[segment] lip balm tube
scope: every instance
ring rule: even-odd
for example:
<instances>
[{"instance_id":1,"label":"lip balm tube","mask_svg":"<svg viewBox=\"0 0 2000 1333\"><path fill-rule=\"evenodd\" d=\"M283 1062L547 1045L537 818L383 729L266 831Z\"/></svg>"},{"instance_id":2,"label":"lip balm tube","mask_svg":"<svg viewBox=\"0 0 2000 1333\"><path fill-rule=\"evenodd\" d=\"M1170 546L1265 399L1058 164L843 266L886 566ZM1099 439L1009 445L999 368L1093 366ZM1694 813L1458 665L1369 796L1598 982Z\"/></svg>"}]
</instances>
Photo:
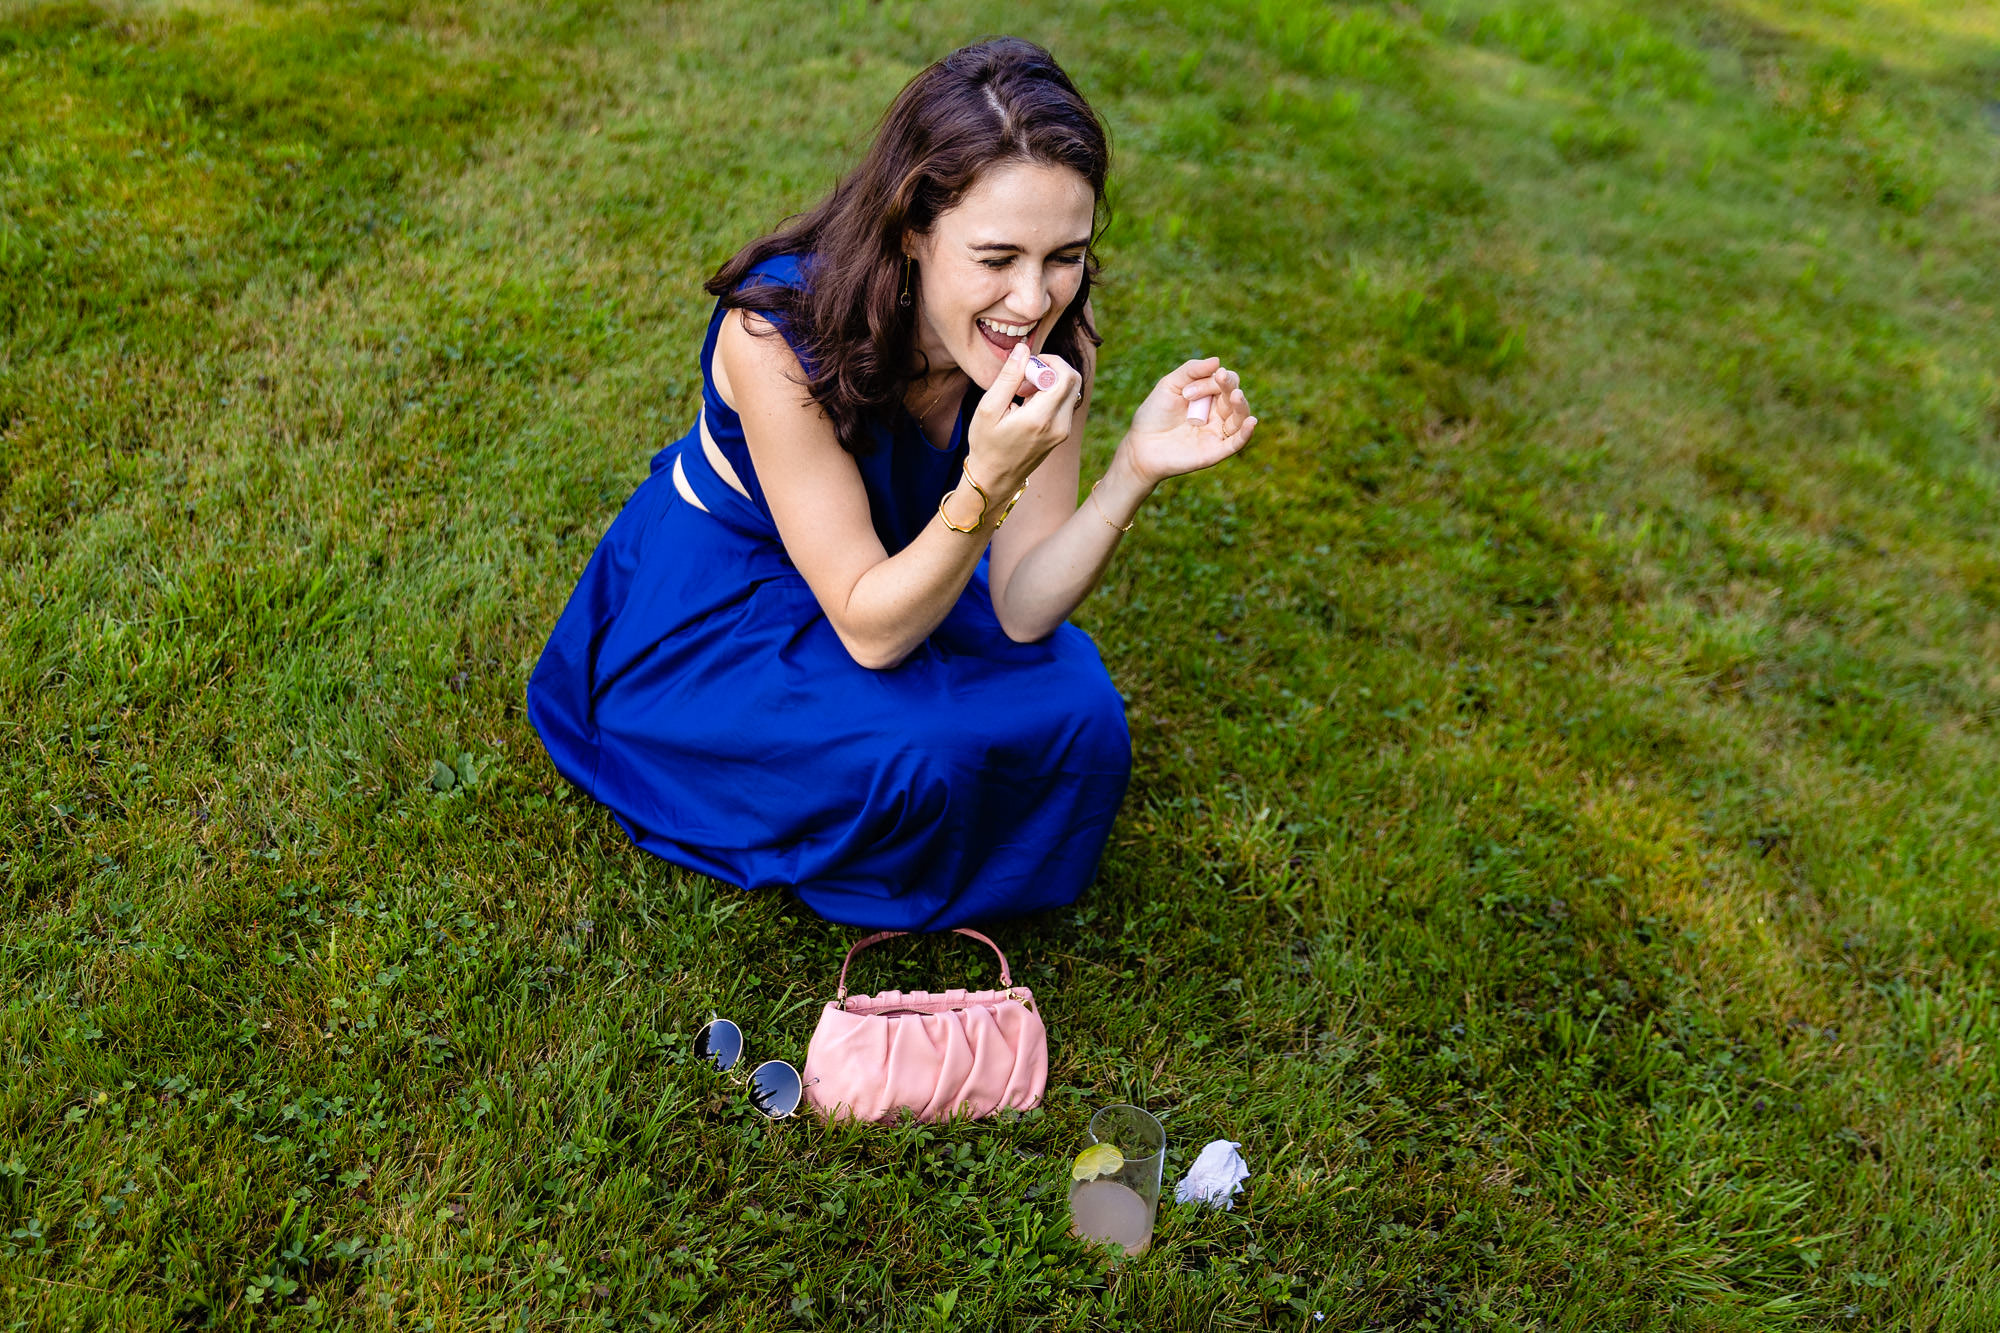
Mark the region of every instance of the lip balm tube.
<instances>
[{"instance_id":1,"label":"lip balm tube","mask_svg":"<svg viewBox=\"0 0 2000 1333\"><path fill-rule=\"evenodd\" d=\"M1058 375L1054 368L1042 362L1030 353L1025 362L1025 380L1041 391L1053 390L1058 381Z\"/></svg>"},{"instance_id":2,"label":"lip balm tube","mask_svg":"<svg viewBox=\"0 0 2000 1333\"><path fill-rule=\"evenodd\" d=\"M1199 424L1206 423L1210 416L1213 401L1213 397L1204 397L1188 403L1186 414L1187 420Z\"/></svg>"}]
</instances>

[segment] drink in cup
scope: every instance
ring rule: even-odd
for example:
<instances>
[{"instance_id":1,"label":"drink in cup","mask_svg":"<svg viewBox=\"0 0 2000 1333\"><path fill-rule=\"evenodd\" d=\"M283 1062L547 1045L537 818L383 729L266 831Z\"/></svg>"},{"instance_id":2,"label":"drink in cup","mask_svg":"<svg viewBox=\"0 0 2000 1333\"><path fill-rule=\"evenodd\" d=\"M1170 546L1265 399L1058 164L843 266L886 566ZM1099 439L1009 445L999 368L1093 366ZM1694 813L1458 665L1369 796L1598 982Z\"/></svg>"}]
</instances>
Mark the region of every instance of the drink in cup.
<instances>
[{"instance_id":1,"label":"drink in cup","mask_svg":"<svg viewBox=\"0 0 2000 1333\"><path fill-rule=\"evenodd\" d=\"M1070 1197L1072 1233L1085 1240L1118 1245L1128 1257L1143 1253L1151 1241L1162 1179L1165 1133L1157 1120L1141 1108L1123 1104L1103 1107L1091 1119L1088 1131L1090 1143L1073 1164Z\"/></svg>"}]
</instances>

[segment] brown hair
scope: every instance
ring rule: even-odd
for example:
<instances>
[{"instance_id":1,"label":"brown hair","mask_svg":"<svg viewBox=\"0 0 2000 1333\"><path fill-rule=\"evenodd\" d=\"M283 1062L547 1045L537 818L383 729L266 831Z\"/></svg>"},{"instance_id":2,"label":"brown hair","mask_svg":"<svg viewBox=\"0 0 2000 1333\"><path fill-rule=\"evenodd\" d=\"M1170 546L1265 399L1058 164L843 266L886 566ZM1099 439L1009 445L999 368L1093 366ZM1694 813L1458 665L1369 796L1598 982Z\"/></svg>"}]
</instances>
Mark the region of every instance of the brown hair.
<instances>
[{"instance_id":1,"label":"brown hair","mask_svg":"<svg viewBox=\"0 0 2000 1333\"><path fill-rule=\"evenodd\" d=\"M904 276L904 233L925 234L939 217L957 205L986 167L1020 161L1073 168L1090 183L1098 214L1103 213L1110 152L1104 125L1047 50L1022 38L1002 37L967 46L932 64L905 86L883 117L866 157L813 209L739 250L704 286L728 308L753 311L785 321L799 346L808 391L831 419L841 444L855 454L869 451L866 421L874 411L893 405L921 373L908 370L915 345L916 308L898 303ZM1087 247L1079 291L1053 327L1046 349L1079 366L1081 339L1101 343L1084 310L1099 260ZM789 253L805 259L804 279L797 288L768 283L737 287L756 264Z\"/></svg>"}]
</instances>

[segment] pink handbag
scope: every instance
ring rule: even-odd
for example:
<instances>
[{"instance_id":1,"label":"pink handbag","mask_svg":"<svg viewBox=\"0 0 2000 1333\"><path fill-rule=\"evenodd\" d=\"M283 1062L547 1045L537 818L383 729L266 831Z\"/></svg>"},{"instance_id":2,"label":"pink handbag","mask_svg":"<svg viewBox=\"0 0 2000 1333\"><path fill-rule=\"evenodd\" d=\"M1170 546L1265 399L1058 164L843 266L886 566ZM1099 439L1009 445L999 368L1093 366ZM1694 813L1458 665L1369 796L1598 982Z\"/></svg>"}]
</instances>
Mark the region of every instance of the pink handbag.
<instances>
[{"instance_id":1,"label":"pink handbag","mask_svg":"<svg viewBox=\"0 0 2000 1333\"><path fill-rule=\"evenodd\" d=\"M846 987L847 969L860 949L907 932L885 931L856 940L843 961L836 999L827 1003L809 1044L804 1075L806 1101L825 1117L886 1121L906 1107L921 1121L938 1121L957 1113L981 1118L1007 1107L1023 1110L1036 1106L1044 1094L1047 1076L1046 1031L1029 988L1012 984L1006 958L991 940L975 931L960 928L956 933L982 941L999 956L1002 990L969 992L958 988L935 994L919 991L849 996Z\"/></svg>"}]
</instances>

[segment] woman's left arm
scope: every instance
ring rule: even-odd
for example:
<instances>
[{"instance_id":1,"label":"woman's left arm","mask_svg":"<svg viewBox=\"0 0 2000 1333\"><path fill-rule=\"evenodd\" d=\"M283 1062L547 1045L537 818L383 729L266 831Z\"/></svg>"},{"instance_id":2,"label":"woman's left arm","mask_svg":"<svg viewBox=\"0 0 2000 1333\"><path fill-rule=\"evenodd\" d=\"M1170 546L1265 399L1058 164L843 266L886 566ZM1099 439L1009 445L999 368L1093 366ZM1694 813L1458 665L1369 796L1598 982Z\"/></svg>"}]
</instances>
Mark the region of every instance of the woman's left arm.
<instances>
[{"instance_id":1,"label":"woman's left arm","mask_svg":"<svg viewBox=\"0 0 2000 1333\"><path fill-rule=\"evenodd\" d=\"M1095 384L1096 349L1083 343L1083 398L1074 414L1072 433L1043 460L1006 523L995 532L991 545L990 586L996 615L1006 635L1021 643L1043 639L1053 632L1096 587L1124 531L1162 479L1211 466L1241 450L1255 428L1235 372L1223 369L1216 357L1187 362L1162 379L1140 408L1093 493L1077 505L1083 437ZM1215 399L1209 422L1197 424L1185 418L1189 403L1204 396Z\"/></svg>"}]
</instances>

